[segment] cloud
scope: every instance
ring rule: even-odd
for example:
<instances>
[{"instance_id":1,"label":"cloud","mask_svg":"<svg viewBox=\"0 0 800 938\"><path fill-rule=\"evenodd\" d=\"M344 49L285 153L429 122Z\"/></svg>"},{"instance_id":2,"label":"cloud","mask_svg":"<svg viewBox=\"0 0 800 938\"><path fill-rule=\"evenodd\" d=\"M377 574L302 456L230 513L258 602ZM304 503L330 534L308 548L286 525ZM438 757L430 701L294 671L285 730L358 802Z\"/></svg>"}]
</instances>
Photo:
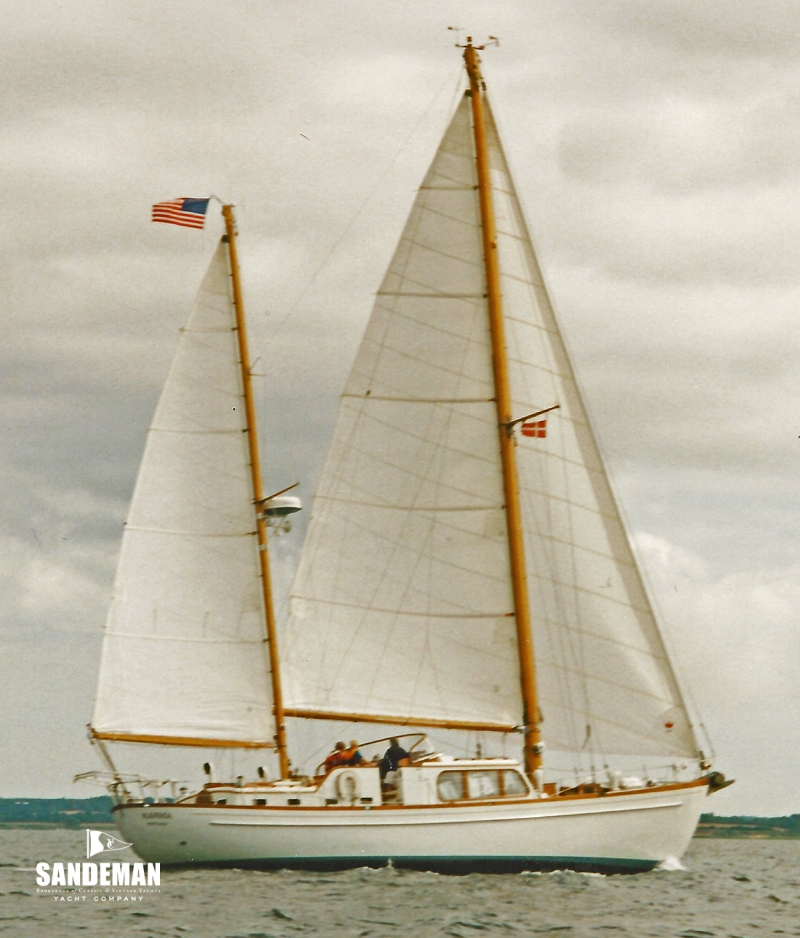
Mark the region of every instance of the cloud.
<instances>
[{"instance_id":1,"label":"cloud","mask_svg":"<svg viewBox=\"0 0 800 938\"><path fill-rule=\"evenodd\" d=\"M511 163L615 481L657 580L656 592L668 606L678 586L677 628L720 752L732 758L756 745L782 753L788 726L759 727L776 702L736 690L740 669L767 693L770 665L779 670L781 694L796 657L790 638L798 557L796 335L798 248L798 52L795 2L655 0L552 0L464 6L463 2L342 5L208 0L188 6L82 0L62 9L41 3L6 4L0 12L4 186L0 374L2 426L3 620L17 667L37 667L54 682L47 726L80 748L120 532L149 420L181 325L220 231L217 221L204 234L150 225L149 205L162 198L214 192L237 203L246 294L253 331L267 488L274 490L300 479L306 504L319 474L341 390L376 289L451 105L458 59L448 24L501 35L501 47L484 52L485 71ZM285 593L307 512L277 548L276 579ZM10 700L32 734L44 716L24 681ZM754 812L765 802L755 782L740 799ZM14 775L39 785L41 772L20 760ZM754 780L774 771L767 752L761 768L746 767ZM722 660L719 685L708 679L709 657ZM747 746L729 729L734 712ZM60 659L74 655L76 677Z\"/></svg>"},{"instance_id":2,"label":"cloud","mask_svg":"<svg viewBox=\"0 0 800 938\"><path fill-rule=\"evenodd\" d=\"M800 558L797 552L786 562L755 569L724 570L724 564L709 564L701 555L649 534L639 534L635 540L659 601L669 643L685 687L690 691L690 703L711 733L718 768L740 781L716 813L746 813L748 805L759 804L759 811L785 814L788 805L780 792L761 793L761 778L754 765L780 758L790 772L799 765L787 730L800 716L800 696L796 688L796 613L800 599Z\"/></svg>"}]
</instances>

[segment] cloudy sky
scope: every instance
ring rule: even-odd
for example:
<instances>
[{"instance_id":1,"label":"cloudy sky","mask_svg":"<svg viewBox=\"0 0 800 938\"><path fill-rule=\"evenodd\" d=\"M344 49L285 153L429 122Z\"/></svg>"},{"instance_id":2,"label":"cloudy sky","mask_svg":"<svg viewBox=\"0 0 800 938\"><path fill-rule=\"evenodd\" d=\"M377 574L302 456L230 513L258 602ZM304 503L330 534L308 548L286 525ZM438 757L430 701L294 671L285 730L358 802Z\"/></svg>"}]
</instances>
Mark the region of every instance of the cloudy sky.
<instances>
[{"instance_id":1,"label":"cloudy sky","mask_svg":"<svg viewBox=\"0 0 800 938\"><path fill-rule=\"evenodd\" d=\"M258 372L268 491L299 480L308 499L318 477L343 384L381 276L460 87L460 61L449 26L502 41L483 56L492 100L541 259L613 478L678 662L715 742L718 768L740 781L708 805L718 813L798 813L800 545L798 366L800 359L800 38L793 0L506 0L500 2L205 0L189 3L9 0L0 9L3 198L0 497L0 699L5 730L0 748L0 796L89 795L71 784L72 774L96 764L83 736L92 706L102 628L124 519L148 423L184 317L221 229L216 220L202 233L149 223L150 203L182 195L217 195L237 204L246 292ZM279 581L286 587L303 526L278 544Z\"/></svg>"}]
</instances>

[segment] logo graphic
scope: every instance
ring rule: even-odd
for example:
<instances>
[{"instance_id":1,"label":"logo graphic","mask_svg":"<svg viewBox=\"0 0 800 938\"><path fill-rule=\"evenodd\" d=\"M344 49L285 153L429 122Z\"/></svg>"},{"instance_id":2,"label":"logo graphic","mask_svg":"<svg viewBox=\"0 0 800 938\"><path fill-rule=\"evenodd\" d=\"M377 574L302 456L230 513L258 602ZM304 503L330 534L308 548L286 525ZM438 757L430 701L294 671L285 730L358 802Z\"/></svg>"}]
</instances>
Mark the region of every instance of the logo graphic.
<instances>
[{"instance_id":1,"label":"logo graphic","mask_svg":"<svg viewBox=\"0 0 800 938\"><path fill-rule=\"evenodd\" d=\"M131 846L131 844L124 842L109 834L102 831L86 829L86 857L90 858L100 853L121 850Z\"/></svg>"}]
</instances>

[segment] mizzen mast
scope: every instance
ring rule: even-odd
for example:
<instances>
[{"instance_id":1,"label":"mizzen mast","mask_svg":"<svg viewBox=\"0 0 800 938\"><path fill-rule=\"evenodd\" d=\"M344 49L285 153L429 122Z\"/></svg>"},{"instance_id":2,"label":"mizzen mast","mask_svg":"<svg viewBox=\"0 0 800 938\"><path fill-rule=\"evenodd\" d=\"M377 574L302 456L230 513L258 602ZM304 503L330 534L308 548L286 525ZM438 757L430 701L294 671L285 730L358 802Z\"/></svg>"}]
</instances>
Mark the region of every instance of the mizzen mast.
<instances>
[{"instance_id":1,"label":"mizzen mast","mask_svg":"<svg viewBox=\"0 0 800 938\"><path fill-rule=\"evenodd\" d=\"M282 779L289 776L289 765L286 743L285 721L280 676L276 629L267 545L267 525L263 511L264 502L255 410L252 388L249 354L236 244L236 232L232 206L225 204L222 208L226 231L236 323L242 382L256 524L256 531L269 656L276 735L276 746Z\"/></svg>"},{"instance_id":2,"label":"mizzen mast","mask_svg":"<svg viewBox=\"0 0 800 938\"><path fill-rule=\"evenodd\" d=\"M542 765L542 750L528 590L527 586L517 468L512 423L511 403L497 244L483 101L485 86L480 70L480 61L477 49L469 36L463 54L469 80L481 220L486 283L492 348L492 357L510 561L523 705L525 769L530 775Z\"/></svg>"}]
</instances>

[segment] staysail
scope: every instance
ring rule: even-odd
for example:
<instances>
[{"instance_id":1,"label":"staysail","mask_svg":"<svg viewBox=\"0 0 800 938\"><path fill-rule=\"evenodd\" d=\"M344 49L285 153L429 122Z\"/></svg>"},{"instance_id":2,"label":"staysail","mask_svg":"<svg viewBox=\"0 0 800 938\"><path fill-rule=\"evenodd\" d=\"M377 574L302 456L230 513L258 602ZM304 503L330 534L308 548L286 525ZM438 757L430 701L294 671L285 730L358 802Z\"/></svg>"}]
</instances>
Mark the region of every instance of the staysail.
<instances>
[{"instance_id":1,"label":"staysail","mask_svg":"<svg viewBox=\"0 0 800 938\"><path fill-rule=\"evenodd\" d=\"M377 299L345 391L294 587L282 656L288 715L358 715L416 724L509 728L522 722L518 651L510 575L470 105L462 99L419 192ZM629 545L586 416L531 245L488 105L487 128L512 397L518 417L555 405L544 437L522 438L517 449L527 570L543 736L552 748L575 751L587 745L608 753L696 755L691 727Z\"/></svg>"},{"instance_id":2,"label":"staysail","mask_svg":"<svg viewBox=\"0 0 800 938\"><path fill-rule=\"evenodd\" d=\"M106 624L99 681L92 730L100 738L196 745L271 746L275 735L247 439L245 414L227 246L221 242L212 260L184 330L152 423L124 533L113 597Z\"/></svg>"}]
</instances>

